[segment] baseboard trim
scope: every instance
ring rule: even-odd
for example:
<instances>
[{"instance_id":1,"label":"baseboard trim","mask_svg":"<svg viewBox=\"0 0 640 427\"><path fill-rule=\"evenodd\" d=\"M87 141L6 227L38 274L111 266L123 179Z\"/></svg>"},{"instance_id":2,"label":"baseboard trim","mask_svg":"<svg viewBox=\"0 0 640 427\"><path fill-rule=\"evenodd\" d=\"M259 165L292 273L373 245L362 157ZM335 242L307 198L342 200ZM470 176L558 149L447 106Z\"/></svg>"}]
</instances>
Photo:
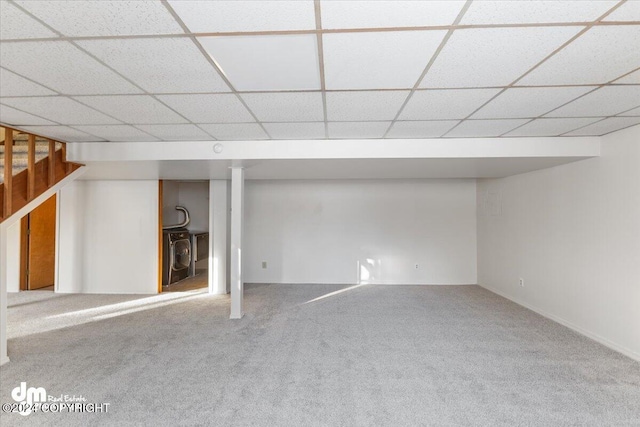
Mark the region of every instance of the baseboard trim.
<instances>
[{"instance_id":1,"label":"baseboard trim","mask_svg":"<svg viewBox=\"0 0 640 427\"><path fill-rule=\"evenodd\" d=\"M9 357L3 357L0 361L0 366L7 364L10 360Z\"/></svg>"},{"instance_id":2,"label":"baseboard trim","mask_svg":"<svg viewBox=\"0 0 640 427\"><path fill-rule=\"evenodd\" d=\"M540 315L556 322L578 333L603 345L636 361L640 361L640 354L613 342L597 334L584 329L558 316L551 314L531 305L503 292L486 285L480 284L479 282L478 286L509 300L530 310Z\"/></svg>"},{"instance_id":3,"label":"baseboard trim","mask_svg":"<svg viewBox=\"0 0 640 427\"><path fill-rule=\"evenodd\" d=\"M264 285L268 284L287 285L327 285L350 286L360 285L383 286L478 286L474 283L408 283L386 282L369 282L363 281L358 283L348 283L326 282L244 282L244 285Z\"/></svg>"}]
</instances>

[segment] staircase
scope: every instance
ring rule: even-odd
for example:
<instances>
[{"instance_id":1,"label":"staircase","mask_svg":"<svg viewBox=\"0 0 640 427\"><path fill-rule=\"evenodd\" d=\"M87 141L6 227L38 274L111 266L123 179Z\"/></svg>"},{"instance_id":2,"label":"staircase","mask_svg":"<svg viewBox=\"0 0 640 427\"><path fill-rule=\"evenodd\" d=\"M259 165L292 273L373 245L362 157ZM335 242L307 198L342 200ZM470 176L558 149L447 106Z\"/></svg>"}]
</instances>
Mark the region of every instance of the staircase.
<instances>
[{"instance_id":1,"label":"staircase","mask_svg":"<svg viewBox=\"0 0 640 427\"><path fill-rule=\"evenodd\" d=\"M13 177L14 176L28 168L28 133L21 132L13 135L12 170ZM46 158L49 152L49 143L47 139L36 136L35 139L35 161L36 163ZM0 142L0 171L0 183L4 183L4 159L5 151L4 140ZM62 149L62 143L57 142L55 146L56 151Z\"/></svg>"},{"instance_id":2,"label":"staircase","mask_svg":"<svg viewBox=\"0 0 640 427\"><path fill-rule=\"evenodd\" d=\"M6 127L0 127L0 201L0 223L6 219L81 166L81 165L66 161L66 144Z\"/></svg>"}]
</instances>

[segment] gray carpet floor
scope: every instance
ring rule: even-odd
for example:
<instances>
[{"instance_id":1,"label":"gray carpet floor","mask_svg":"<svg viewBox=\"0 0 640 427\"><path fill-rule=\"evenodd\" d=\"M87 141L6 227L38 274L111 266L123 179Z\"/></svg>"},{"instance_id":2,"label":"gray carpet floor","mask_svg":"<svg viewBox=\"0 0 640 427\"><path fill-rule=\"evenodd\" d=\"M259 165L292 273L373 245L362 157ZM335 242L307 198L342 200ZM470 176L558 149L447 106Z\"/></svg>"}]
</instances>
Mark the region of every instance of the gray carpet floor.
<instances>
[{"instance_id":1,"label":"gray carpet floor","mask_svg":"<svg viewBox=\"0 0 640 427\"><path fill-rule=\"evenodd\" d=\"M49 425L72 426L100 425L339 426L471 425L537 426L562 425L623 426L640 425L640 364L477 286L414 286L246 285L244 319L228 321L229 296L210 296L199 291L148 296L99 295L57 295L40 291L9 295L9 350L12 361L0 369L1 402L12 402L9 392L23 380L30 386L44 387L49 395L82 395L89 402L110 402L108 414L35 413L27 416L2 414L2 425Z\"/></svg>"}]
</instances>

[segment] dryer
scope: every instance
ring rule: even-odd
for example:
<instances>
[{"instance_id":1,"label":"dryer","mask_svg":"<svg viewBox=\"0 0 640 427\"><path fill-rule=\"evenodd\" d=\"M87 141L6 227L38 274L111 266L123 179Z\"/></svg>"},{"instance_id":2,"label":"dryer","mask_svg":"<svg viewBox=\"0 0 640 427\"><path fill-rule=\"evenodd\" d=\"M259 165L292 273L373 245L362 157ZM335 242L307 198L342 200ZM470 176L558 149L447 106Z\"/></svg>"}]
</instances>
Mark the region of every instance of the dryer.
<instances>
[{"instance_id":1,"label":"dryer","mask_svg":"<svg viewBox=\"0 0 640 427\"><path fill-rule=\"evenodd\" d=\"M191 263L191 243L189 231L185 229L171 229L163 231L163 277L162 282L164 287L189 277L189 270Z\"/></svg>"},{"instance_id":2,"label":"dryer","mask_svg":"<svg viewBox=\"0 0 640 427\"><path fill-rule=\"evenodd\" d=\"M209 245L209 232L198 232L190 231L191 239L191 262L189 276L195 276L197 272L196 266L196 262L208 259Z\"/></svg>"}]
</instances>

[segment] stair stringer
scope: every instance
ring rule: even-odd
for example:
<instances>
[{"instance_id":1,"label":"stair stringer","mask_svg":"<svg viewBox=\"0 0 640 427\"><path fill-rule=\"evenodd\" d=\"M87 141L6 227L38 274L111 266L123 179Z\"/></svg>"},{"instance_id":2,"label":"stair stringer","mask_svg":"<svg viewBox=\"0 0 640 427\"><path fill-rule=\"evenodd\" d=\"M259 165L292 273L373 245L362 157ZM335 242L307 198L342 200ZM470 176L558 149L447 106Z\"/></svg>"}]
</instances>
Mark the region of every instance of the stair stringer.
<instances>
[{"instance_id":1,"label":"stair stringer","mask_svg":"<svg viewBox=\"0 0 640 427\"><path fill-rule=\"evenodd\" d=\"M8 248L7 241L7 230L10 226L37 207L67 185L77 179L86 172L86 166L81 166L48 189L8 217L0 224L0 366L10 361L9 360L7 349L7 252Z\"/></svg>"}]
</instances>

